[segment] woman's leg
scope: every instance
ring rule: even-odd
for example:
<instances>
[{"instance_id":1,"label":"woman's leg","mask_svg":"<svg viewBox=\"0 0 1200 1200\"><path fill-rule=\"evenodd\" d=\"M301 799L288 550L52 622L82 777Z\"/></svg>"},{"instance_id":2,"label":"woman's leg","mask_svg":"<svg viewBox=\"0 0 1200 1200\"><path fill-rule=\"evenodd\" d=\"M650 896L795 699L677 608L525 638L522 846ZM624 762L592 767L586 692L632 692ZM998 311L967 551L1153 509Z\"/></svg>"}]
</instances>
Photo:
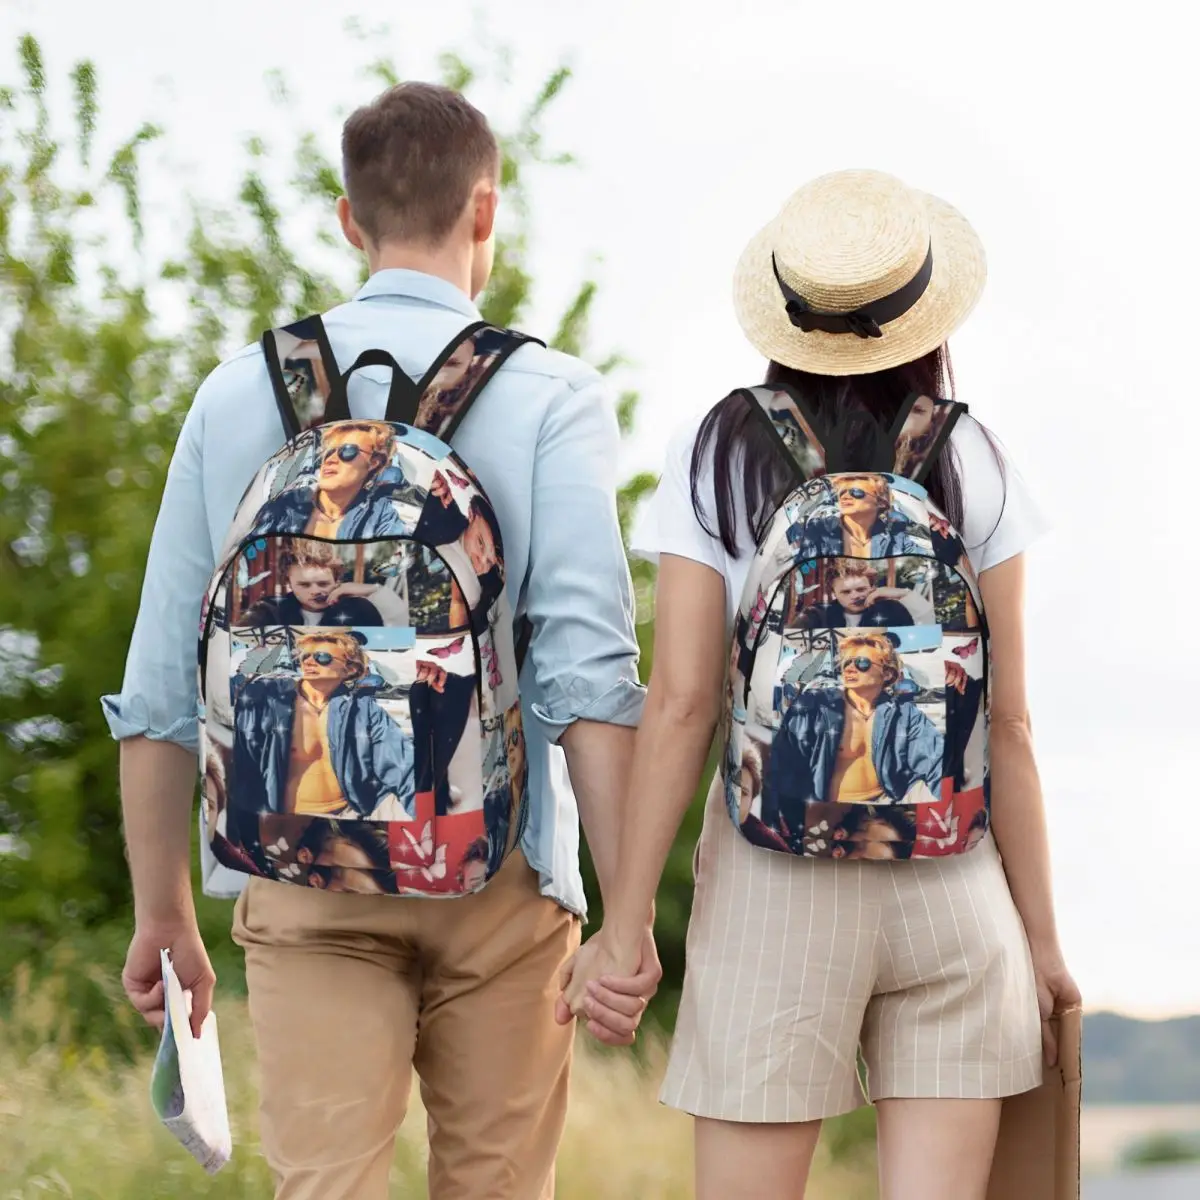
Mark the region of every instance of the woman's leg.
<instances>
[{"instance_id":1,"label":"woman's leg","mask_svg":"<svg viewBox=\"0 0 1200 1200\"><path fill-rule=\"evenodd\" d=\"M695 1200L802 1200L821 1127L821 1121L765 1124L697 1118L695 1122Z\"/></svg>"},{"instance_id":2,"label":"woman's leg","mask_svg":"<svg viewBox=\"0 0 1200 1200\"><path fill-rule=\"evenodd\" d=\"M985 1200L999 1124L1002 1101L969 1099L886 1099L877 1102L880 1191L880 1200Z\"/></svg>"}]
</instances>

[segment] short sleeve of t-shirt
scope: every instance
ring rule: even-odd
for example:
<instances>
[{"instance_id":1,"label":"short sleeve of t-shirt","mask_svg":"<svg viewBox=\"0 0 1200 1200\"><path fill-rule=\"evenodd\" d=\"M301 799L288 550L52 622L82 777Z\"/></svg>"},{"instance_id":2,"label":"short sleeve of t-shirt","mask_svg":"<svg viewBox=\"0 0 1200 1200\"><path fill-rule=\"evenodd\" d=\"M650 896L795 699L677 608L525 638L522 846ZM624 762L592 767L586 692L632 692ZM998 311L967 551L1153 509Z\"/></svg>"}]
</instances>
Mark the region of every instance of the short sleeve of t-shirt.
<instances>
[{"instance_id":1,"label":"short sleeve of t-shirt","mask_svg":"<svg viewBox=\"0 0 1200 1200\"><path fill-rule=\"evenodd\" d=\"M697 518L692 499L691 464L699 423L693 420L677 431L668 444L658 488L640 509L631 537L631 549L640 557L656 562L660 554L672 554L702 563L724 574L727 556L719 537L708 532ZM698 482L698 491L706 523L713 530L717 530L711 467L707 462Z\"/></svg>"},{"instance_id":2,"label":"short sleeve of t-shirt","mask_svg":"<svg viewBox=\"0 0 1200 1200\"><path fill-rule=\"evenodd\" d=\"M1026 483L1003 449L972 417L964 415L957 423L950 440L962 486L964 512L961 533L973 566L980 573L1024 551L1046 531L1048 526Z\"/></svg>"}]
</instances>

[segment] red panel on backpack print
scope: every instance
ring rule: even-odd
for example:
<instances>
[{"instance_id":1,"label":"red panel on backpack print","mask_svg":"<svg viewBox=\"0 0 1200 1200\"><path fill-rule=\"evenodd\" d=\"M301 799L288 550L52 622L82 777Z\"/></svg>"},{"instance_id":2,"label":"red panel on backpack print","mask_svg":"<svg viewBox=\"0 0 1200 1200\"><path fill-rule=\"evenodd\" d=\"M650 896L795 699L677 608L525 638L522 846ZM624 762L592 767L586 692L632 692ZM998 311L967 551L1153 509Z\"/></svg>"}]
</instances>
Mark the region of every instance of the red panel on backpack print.
<instances>
[{"instance_id":1,"label":"red panel on backpack print","mask_svg":"<svg viewBox=\"0 0 1200 1200\"><path fill-rule=\"evenodd\" d=\"M937 802L917 805L917 839L913 858L928 858L952 855L971 849L982 839L988 828L988 816L983 787L955 794L951 789L951 780L943 780L941 797Z\"/></svg>"},{"instance_id":2,"label":"red panel on backpack print","mask_svg":"<svg viewBox=\"0 0 1200 1200\"><path fill-rule=\"evenodd\" d=\"M482 810L458 815L443 816L427 822L392 823L389 829L389 852L399 890L442 895L462 894L476 890L486 882L493 849L488 839Z\"/></svg>"}]
</instances>

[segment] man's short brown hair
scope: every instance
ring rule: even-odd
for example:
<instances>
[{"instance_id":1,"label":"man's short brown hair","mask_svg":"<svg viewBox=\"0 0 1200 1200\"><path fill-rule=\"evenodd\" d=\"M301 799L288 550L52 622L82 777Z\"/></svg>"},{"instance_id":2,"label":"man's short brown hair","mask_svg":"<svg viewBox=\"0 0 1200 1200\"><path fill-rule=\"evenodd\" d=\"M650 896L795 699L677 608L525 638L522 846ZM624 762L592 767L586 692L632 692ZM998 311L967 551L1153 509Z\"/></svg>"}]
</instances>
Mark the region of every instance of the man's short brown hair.
<instances>
[{"instance_id":1,"label":"man's short brown hair","mask_svg":"<svg viewBox=\"0 0 1200 1200\"><path fill-rule=\"evenodd\" d=\"M485 117L457 91L433 84L414 82L396 85L353 113L344 124L342 139L343 170L346 192L357 227L375 244L393 238L436 245L445 239L459 218L475 184L484 176L498 177L499 149Z\"/></svg>"}]
</instances>

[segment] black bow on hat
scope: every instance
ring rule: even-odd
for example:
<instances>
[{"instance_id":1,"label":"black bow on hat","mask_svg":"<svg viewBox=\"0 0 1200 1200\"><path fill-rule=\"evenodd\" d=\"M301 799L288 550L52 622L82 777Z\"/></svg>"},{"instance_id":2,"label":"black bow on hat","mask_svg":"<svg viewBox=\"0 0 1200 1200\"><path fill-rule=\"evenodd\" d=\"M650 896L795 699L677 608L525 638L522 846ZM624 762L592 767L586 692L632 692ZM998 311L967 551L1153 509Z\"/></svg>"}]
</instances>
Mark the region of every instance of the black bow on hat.
<instances>
[{"instance_id":1,"label":"black bow on hat","mask_svg":"<svg viewBox=\"0 0 1200 1200\"><path fill-rule=\"evenodd\" d=\"M933 260L931 247L920 270L909 282L895 292L849 313L833 313L816 310L781 277L774 253L772 253L772 266L777 283L785 300L785 309L792 324L805 333L820 331L833 334L853 333L862 339L883 337L882 326L909 311L926 291L932 274Z\"/></svg>"}]
</instances>

